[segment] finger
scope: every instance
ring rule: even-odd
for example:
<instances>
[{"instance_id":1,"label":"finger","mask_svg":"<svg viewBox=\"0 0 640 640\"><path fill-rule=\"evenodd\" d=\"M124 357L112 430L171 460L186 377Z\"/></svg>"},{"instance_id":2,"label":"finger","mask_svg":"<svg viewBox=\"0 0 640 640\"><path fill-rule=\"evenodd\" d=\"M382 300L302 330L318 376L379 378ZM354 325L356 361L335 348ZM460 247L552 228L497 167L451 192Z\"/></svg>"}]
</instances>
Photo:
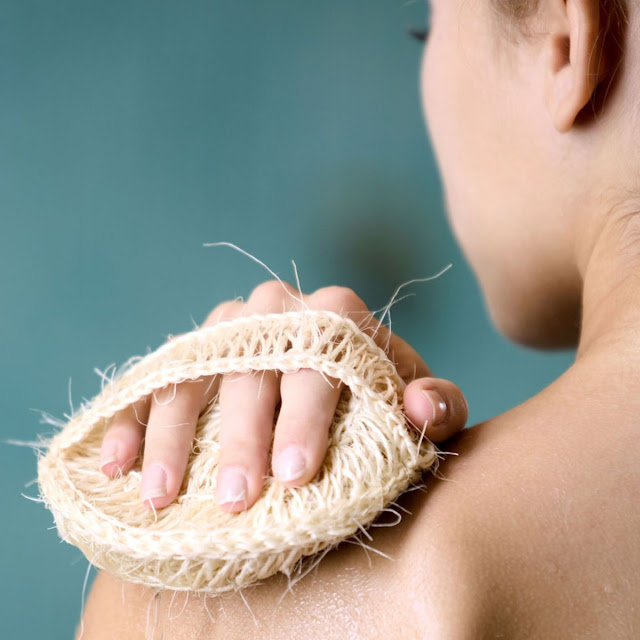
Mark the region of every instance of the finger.
<instances>
[{"instance_id":1,"label":"finger","mask_svg":"<svg viewBox=\"0 0 640 640\"><path fill-rule=\"evenodd\" d=\"M283 375L280 386L282 403L275 430L272 463L273 472L279 481L290 486L302 486L316 475L324 460L328 446L328 433L332 422L343 385L338 379L327 376L326 380L319 372L309 369L301 369L296 372Z\"/></svg>"},{"instance_id":2,"label":"finger","mask_svg":"<svg viewBox=\"0 0 640 640\"><path fill-rule=\"evenodd\" d=\"M446 440L465 427L468 416L468 405L462 392L453 382L443 379L428 377L414 380L404 389L404 410L413 427L422 432L424 428L424 437L435 443Z\"/></svg>"},{"instance_id":3,"label":"finger","mask_svg":"<svg viewBox=\"0 0 640 640\"><path fill-rule=\"evenodd\" d=\"M172 502L179 492L184 476L207 383L201 379L170 385L155 391L152 399L144 446L141 489L141 498L150 507L161 508Z\"/></svg>"},{"instance_id":4,"label":"finger","mask_svg":"<svg viewBox=\"0 0 640 640\"><path fill-rule=\"evenodd\" d=\"M432 377L433 375L430 369L418 352L406 341L397 334L392 331L378 319L372 316L366 320L364 330L373 338L377 345L385 351L396 367L398 375L407 383L419 378Z\"/></svg>"},{"instance_id":5,"label":"finger","mask_svg":"<svg viewBox=\"0 0 640 640\"><path fill-rule=\"evenodd\" d=\"M215 399L219 392L220 384L222 380L222 375L212 375L210 376L201 377L204 383L203 385L204 389L201 401L200 411L201 415Z\"/></svg>"},{"instance_id":6,"label":"finger","mask_svg":"<svg viewBox=\"0 0 640 640\"><path fill-rule=\"evenodd\" d=\"M205 320L199 328L202 329L216 325L220 322L227 321L234 319L242 314L243 303L237 300L225 301L219 304L210 312ZM223 376L221 375L204 376L205 390L203 394L201 406L201 413L203 413L219 394L220 386Z\"/></svg>"},{"instance_id":7,"label":"finger","mask_svg":"<svg viewBox=\"0 0 640 640\"><path fill-rule=\"evenodd\" d=\"M407 342L398 335L392 332L385 325L380 325L379 330L379 342L388 345L385 349L390 359L395 365L399 376L407 383L419 378L433 377L433 375L430 369L418 352Z\"/></svg>"},{"instance_id":8,"label":"finger","mask_svg":"<svg viewBox=\"0 0 640 640\"><path fill-rule=\"evenodd\" d=\"M114 415L108 428L104 435L101 447L101 469L108 477L113 478L126 473L132 468L139 454L141 444L148 419L150 407L150 396L145 396Z\"/></svg>"},{"instance_id":9,"label":"finger","mask_svg":"<svg viewBox=\"0 0 640 640\"><path fill-rule=\"evenodd\" d=\"M225 301L219 304L210 312L200 328L212 326L220 322L234 319L240 315L244 304L238 300L234 300L232 301Z\"/></svg>"},{"instance_id":10,"label":"finger","mask_svg":"<svg viewBox=\"0 0 640 640\"><path fill-rule=\"evenodd\" d=\"M329 286L317 290L307 297L310 308L331 310L353 320L363 332L370 336L378 346L384 350L395 365L398 373L404 381L408 382L418 377L427 377L432 375L430 369L414 348L383 324L373 314L368 308L365 302L350 288L338 286Z\"/></svg>"},{"instance_id":11,"label":"finger","mask_svg":"<svg viewBox=\"0 0 640 640\"><path fill-rule=\"evenodd\" d=\"M260 494L266 473L273 428L274 413L279 397L279 385L277 372L265 370L260 372L240 373L229 374L224 376L220 386L219 404L221 413L220 432L220 453L216 487L216 500L223 510L232 512L247 509L254 504Z\"/></svg>"},{"instance_id":12,"label":"finger","mask_svg":"<svg viewBox=\"0 0 640 640\"><path fill-rule=\"evenodd\" d=\"M272 371L225 375L220 385L219 401L221 410L219 467L216 486L216 498L222 509L229 511L241 511L252 506L260 494L266 476L269 453L272 438L275 408L280 398L279 372ZM239 315L245 316L259 313L282 312L300 307L299 293L290 283L274 280L263 282L254 288Z\"/></svg>"}]
</instances>

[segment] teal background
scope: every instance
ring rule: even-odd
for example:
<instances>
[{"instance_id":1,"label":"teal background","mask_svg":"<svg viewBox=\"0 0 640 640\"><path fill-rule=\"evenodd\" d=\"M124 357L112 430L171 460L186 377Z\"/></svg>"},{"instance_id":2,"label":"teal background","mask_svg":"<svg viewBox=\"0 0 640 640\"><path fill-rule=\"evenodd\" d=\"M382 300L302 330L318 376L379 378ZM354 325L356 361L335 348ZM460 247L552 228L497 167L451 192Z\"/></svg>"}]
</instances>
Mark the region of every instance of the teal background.
<instances>
[{"instance_id":1,"label":"teal background","mask_svg":"<svg viewBox=\"0 0 640 640\"><path fill-rule=\"evenodd\" d=\"M405 35L404 28L423 24L426 5L403 0L243 1L120 1L17 0L0 2L0 277L3 311L0 317L2 413L0 479L3 488L0 563L0 616L3 638L71 638L80 613L82 584L88 563L78 550L58 539L50 512L20 494L35 496L36 455L30 448L7 445L6 439L32 440L53 428L39 422L39 409L60 418L69 411L68 386L75 406L99 392L101 379L92 371L158 347L169 334L191 330L219 301L245 295L270 274L231 247L203 248L205 242L229 241L263 260L284 279L295 283L290 260L295 259L305 292L333 283L352 287L372 309L383 306L400 283L437 274L450 263L454 265L438 279L409 286L402 293L414 293L392 309L393 329L417 348L437 376L454 380L468 396L471 425L512 407L543 388L570 365L574 352L539 353L509 343L492 328L477 284L447 225L438 173L423 122L418 91L419 43Z\"/></svg>"}]
</instances>

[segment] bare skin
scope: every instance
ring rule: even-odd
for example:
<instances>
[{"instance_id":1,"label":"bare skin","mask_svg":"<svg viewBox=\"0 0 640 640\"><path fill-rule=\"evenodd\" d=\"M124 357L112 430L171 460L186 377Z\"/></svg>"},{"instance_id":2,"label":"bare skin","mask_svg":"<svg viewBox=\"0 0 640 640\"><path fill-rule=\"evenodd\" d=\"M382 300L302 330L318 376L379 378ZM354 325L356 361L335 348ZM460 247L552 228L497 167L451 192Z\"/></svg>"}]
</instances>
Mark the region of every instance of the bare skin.
<instances>
[{"instance_id":1,"label":"bare skin","mask_svg":"<svg viewBox=\"0 0 640 640\"><path fill-rule=\"evenodd\" d=\"M371 529L372 546L396 558L395 563L371 553L371 567L362 548L344 544L330 554L277 605L287 582L276 577L244 594L259 627L239 595L207 602L213 623L202 601L191 596L177 619L183 600L178 596L168 617L169 594L162 595L157 616L166 638L490 638L636 638L640 636L640 418L640 110L640 8L636 0L626 3L627 17L622 22L609 13L614 5L592 0L542 0L529 22L530 38L504 37L494 5L487 0L433 0L431 35L424 54L421 79L426 117L445 186L447 211L457 237L476 274L495 326L509 339L533 347L577 346L576 361L560 378L526 402L490 420L453 435L442 448L460 455L447 457L438 470L445 479L427 478L426 491L404 495L399 503L412 511L396 527ZM101 573L96 580L85 609L84 638L144 638L149 591L127 583L122 605L121 583Z\"/></svg>"},{"instance_id":2,"label":"bare skin","mask_svg":"<svg viewBox=\"0 0 640 640\"><path fill-rule=\"evenodd\" d=\"M109 478L128 473L140 454L142 459L141 499L149 509L162 509L174 501L181 486L199 415L217 396L221 412L220 441L215 497L221 510L236 512L250 508L257 500L270 467L276 480L288 486L302 486L315 477L326 455L329 429L344 385L341 381L311 369L302 368L294 372L266 371L201 377L157 390L116 414L106 431L102 444L101 469ZM353 320L395 364L397 372L406 384L402 394L408 428L415 429L434 442L441 442L464 427L468 414L466 400L457 386L449 381L433 377L427 364L412 347L375 317L355 292L345 287L328 286L306 295L285 281L271 280L256 286L246 301L225 301L215 307L203 324L203 328L250 315L307 310L328 310ZM274 417L278 403L280 407L275 428Z\"/></svg>"},{"instance_id":3,"label":"bare skin","mask_svg":"<svg viewBox=\"0 0 640 640\"><path fill-rule=\"evenodd\" d=\"M640 592L640 511L640 468L638 464L640 393L629 394L630 387L640 391L640 358L629 359L612 349L574 366L549 387L520 406L456 435L443 450L460 453L442 461L438 472L444 479L425 475L426 488L402 495L399 504L410 511L395 527L371 528L369 545L395 558L394 562L369 551L371 566L362 547L343 543L286 594L287 580L280 575L244 592L246 604L239 594L207 599L206 609L201 596L177 594L169 611L173 592L162 592L156 605L151 590L99 573L85 607L84 638L88 639L164 637L178 640L196 638L497 638L636 638L640 630L637 596ZM157 636L145 636L148 622L153 627L157 609ZM394 520L388 513L379 523Z\"/></svg>"}]
</instances>

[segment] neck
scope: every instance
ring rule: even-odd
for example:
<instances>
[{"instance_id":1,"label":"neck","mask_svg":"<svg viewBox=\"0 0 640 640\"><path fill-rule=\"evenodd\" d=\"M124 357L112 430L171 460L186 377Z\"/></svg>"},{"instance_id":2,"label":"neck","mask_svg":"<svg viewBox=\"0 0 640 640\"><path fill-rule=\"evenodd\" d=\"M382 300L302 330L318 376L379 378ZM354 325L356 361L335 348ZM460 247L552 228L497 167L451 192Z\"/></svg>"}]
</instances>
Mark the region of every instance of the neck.
<instances>
[{"instance_id":1,"label":"neck","mask_svg":"<svg viewBox=\"0 0 640 640\"><path fill-rule=\"evenodd\" d=\"M578 262L583 279L582 318L580 338L576 355L576 362L603 349L608 352L612 351L626 362L640 362L640 212L629 207L626 212L612 212L598 231L589 251L582 252L585 259Z\"/></svg>"}]
</instances>

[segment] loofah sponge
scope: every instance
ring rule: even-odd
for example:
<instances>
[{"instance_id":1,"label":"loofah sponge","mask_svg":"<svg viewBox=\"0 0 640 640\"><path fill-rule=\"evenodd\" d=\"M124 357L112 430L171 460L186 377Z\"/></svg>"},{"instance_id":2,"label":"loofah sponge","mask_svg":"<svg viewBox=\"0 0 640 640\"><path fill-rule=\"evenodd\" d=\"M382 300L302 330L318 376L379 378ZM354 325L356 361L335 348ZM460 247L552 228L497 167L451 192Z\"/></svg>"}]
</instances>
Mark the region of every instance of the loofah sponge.
<instances>
[{"instance_id":1,"label":"loofah sponge","mask_svg":"<svg viewBox=\"0 0 640 640\"><path fill-rule=\"evenodd\" d=\"M384 508L410 486L438 458L435 445L408 426L401 404L405 384L384 351L352 320L332 312L306 310L238 318L183 334L119 372L95 398L78 410L53 438L37 462L41 498L54 515L60 537L81 549L91 563L123 579L157 588L219 593L247 587L280 571L289 576L299 561L333 547L371 524ZM111 480L99 469L102 438L115 413L154 390L171 384L208 375L267 370L291 372L307 367L345 382L329 432L328 450L322 466L313 480L301 487L287 487L267 476L258 501L245 511L231 513L220 510L214 496L219 452L220 409L216 398L200 416L182 487L175 501L154 513L140 500L141 460L124 476Z\"/></svg>"}]
</instances>

